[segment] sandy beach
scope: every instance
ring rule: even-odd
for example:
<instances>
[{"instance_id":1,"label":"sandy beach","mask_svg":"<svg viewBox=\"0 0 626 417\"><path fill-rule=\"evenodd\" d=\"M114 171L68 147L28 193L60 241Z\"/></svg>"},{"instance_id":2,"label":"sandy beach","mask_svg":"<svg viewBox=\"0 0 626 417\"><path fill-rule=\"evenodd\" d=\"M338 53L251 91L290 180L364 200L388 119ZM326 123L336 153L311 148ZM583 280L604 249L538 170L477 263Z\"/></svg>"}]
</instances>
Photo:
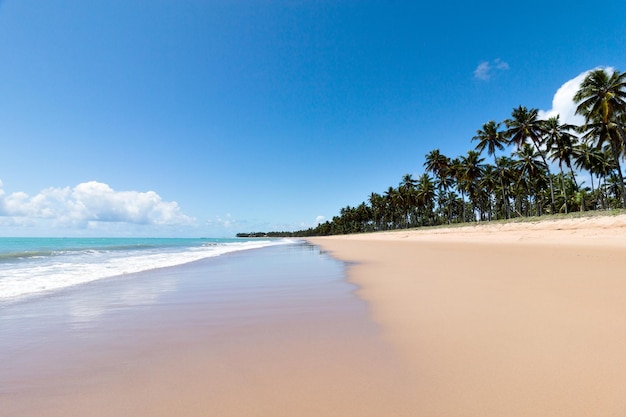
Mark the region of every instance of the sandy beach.
<instances>
[{"instance_id":1,"label":"sandy beach","mask_svg":"<svg viewBox=\"0 0 626 417\"><path fill-rule=\"evenodd\" d=\"M447 417L586 416L622 416L626 411L626 335L626 215L522 223L486 224L464 227L402 231L308 239L337 258L349 262L348 278L359 286L358 295L369 303L372 317L384 330L384 336L400 353L414 379L411 389L415 416Z\"/></svg>"},{"instance_id":2,"label":"sandy beach","mask_svg":"<svg viewBox=\"0 0 626 417\"><path fill-rule=\"evenodd\" d=\"M308 239L313 245L301 243L234 254L178 266L98 281L0 307L0 416L103 416L336 417L516 417L545 416L590 417L623 416L626 409L626 279L623 272L626 249L626 215L539 222L490 224Z\"/></svg>"}]
</instances>

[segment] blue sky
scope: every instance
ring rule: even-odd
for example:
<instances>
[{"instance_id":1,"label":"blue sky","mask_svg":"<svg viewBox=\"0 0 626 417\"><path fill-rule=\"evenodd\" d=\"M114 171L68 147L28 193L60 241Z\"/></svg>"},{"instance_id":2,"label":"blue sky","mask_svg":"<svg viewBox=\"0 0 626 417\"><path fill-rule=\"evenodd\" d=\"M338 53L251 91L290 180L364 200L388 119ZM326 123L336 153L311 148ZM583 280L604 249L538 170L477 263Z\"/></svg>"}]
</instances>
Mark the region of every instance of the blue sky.
<instances>
[{"instance_id":1,"label":"blue sky","mask_svg":"<svg viewBox=\"0 0 626 417\"><path fill-rule=\"evenodd\" d=\"M115 0L103 2L68 0L0 1L0 235L143 236L231 236L240 231L291 230L313 226L318 218L330 219L343 207L366 201L369 195L397 185L404 173L422 174L425 154L436 147L451 158L472 149L471 137L488 120L504 121L519 104L551 112L555 95L564 84L591 69L604 66L626 71L626 4L623 0L585 1L468 2L251 0ZM560 100L553 111L567 111L569 105Z\"/></svg>"}]
</instances>

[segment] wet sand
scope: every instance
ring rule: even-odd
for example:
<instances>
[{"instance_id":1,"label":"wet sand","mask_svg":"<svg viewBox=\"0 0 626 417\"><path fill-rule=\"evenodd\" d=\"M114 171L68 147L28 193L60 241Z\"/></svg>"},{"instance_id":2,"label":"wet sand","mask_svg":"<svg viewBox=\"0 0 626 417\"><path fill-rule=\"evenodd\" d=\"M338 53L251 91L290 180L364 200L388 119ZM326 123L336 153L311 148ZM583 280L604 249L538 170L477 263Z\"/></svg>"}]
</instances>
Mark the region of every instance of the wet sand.
<instances>
[{"instance_id":1,"label":"wet sand","mask_svg":"<svg viewBox=\"0 0 626 417\"><path fill-rule=\"evenodd\" d=\"M177 267L94 282L40 298L0 306L0 415L5 416L310 416L411 416L409 377L394 348L381 337L379 328L370 321L367 304L355 297L355 287L344 280L344 265L305 244L238 253Z\"/></svg>"},{"instance_id":2,"label":"wet sand","mask_svg":"<svg viewBox=\"0 0 626 417\"><path fill-rule=\"evenodd\" d=\"M626 410L626 215L529 223L393 232L309 239L336 257L350 262L349 279L360 287L358 294L369 303L374 320L383 327L385 336L398 350L415 378L412 387L413 415L446 417L555 416L622 416Z\"/></svg>"}]
</instances>

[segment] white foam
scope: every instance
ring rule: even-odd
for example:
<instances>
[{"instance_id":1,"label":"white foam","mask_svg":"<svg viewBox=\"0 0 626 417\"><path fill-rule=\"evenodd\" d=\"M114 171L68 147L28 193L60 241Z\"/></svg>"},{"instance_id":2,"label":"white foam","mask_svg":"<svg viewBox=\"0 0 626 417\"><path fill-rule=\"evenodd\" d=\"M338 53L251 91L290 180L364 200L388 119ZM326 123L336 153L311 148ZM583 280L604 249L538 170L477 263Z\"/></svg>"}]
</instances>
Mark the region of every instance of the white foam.
<instances>
[{"instance_id":1,"label":"white foam","mask_svg":"<svg viewBox=\"0 0 626 417\"><path fill-rule=\"evenodd\" d=\"M218 256L233 252L254 249L283 244L293 243L295 241L286 239L272 241L266 240L224 243L214 245L172 249L165 249L137 251L84 251L77 254L58 257L52 257L36 264L26 263L11 265L3 265L0 269L0 301L56 290L105 278L144 271L180 265L206 258Z\"/></svg>"}]
</instances>

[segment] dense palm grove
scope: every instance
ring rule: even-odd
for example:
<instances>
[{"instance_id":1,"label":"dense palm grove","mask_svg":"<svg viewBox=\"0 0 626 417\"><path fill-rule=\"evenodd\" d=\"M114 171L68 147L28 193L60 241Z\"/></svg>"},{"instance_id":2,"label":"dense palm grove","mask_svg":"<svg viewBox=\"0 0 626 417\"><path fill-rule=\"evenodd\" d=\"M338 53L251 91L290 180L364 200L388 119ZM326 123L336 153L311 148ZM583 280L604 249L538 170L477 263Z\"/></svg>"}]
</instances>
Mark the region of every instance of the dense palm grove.
<instances>
[{"instance_id":1,"label":"dense palm grove","mask_svg":"<svg viewBox=\"0 0 626 417\"><path fill-rule=\"evenodd\" d=\"M626 208L626 193L620 161L624 157L626 148L626 73L597 69L588 74L574 98L578 113L586 119L582 127L561 123L558 116L544 120L539 119L538 110L521 106L513 110L510 118L502 122L488 121L472 139L476 147L460 157L450 158L436 149L426 155L423 174L416 178L409 174L405 175L397 187L390 187L382 194L372 193L367 201L355 207L346 206L331 220L310 229L292 233L273 233L268 235L304 236L341 234L510 218L577 211ZM577 171L590 179L588 184L577 181ZM509 155L501 154L507 149L513 149Z\"/></svg>"}]
</instances>

